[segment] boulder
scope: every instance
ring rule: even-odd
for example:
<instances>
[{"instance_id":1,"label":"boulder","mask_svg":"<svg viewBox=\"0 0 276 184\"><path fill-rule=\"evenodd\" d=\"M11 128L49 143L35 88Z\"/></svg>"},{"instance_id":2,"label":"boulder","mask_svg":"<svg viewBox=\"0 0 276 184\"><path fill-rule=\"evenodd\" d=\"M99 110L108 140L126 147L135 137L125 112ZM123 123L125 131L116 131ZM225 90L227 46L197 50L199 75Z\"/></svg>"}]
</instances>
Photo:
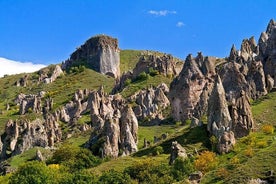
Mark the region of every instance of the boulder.
<instances>
[{"instance_id":1,"label":"boulder","mask_svg":"<svg viewBox=\"0 0 276 184\"><path fill-rule=\"evenodd\" d=\"M176 142L178 141L174 141L173 143L172 141L171 151L169 164L171 164L169 165L173 164L176 158L180 157L184 159L188 158L187 157L187 154L185 148L184 148L178 143Z\"/></svg>"}]
</instances>

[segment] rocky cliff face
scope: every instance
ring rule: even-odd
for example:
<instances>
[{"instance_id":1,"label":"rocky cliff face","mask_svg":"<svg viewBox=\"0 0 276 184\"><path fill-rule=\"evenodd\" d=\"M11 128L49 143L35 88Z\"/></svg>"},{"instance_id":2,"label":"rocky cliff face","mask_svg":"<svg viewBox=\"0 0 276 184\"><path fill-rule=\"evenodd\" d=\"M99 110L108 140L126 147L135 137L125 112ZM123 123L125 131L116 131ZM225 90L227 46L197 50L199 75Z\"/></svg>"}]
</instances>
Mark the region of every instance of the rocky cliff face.
<instances>
[{"instance_id":1,"label":"rocky cliff face","mask_svg":"<svg viewBox=\"0 0 276 184\"><path fill-rule=\"evenodd\" d=\"M209 84L213 83L213 79L215 72L214 61L209 57L204 58L200 52L196 58L194 58L190 55L186 58L184 66L178 77L175 78L171 84L170 89L169 96L172 108L172 114L175 120L180 121L184 121L190 118L194 115L196 107L200 100L201 94L204 98L210 92L209 88L212 86Z\"/></svg>"},{"instance_id":2,"label":"rocky cliff face","mask_svg":"<svg viewBox=\"0 0 276 184\"><path fill-rule=\"evenodd\" d=\"M73 53L71 55L70 59L69 59L63 63L62 68L65 69L69 68L73 66L83 65L87 65L96 71L116 78L120 76L120 57L118 44L118 40L114 38L107 36L103 35L99 35L91 38L88 40Z\"/></svg>"}]
</instances>

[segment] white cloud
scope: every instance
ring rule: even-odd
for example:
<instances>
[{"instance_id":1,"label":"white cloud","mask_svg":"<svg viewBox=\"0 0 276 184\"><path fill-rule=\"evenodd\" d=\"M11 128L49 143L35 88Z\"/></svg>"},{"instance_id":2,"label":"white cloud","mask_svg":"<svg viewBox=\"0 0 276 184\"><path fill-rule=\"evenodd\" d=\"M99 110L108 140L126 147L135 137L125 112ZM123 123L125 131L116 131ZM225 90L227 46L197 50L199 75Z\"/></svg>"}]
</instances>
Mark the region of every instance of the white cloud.
<instances>
[{"instance_id":1,"label":"white cloud","mask_svg":"<svg viewBox=\"0 0 276 184\"><path fill-rule=\"evenodd\" d=\"M27 73L36 71L44 67L46 66L42 64L34 64L30 62L25 62L13 61L5 58L1 58L0 56L0 77L2 77L6 74L10 75L12 74Z\"/></svg>"},{"instance_id":2,"label":"white cloud","mask_svg":"<svg viewBox=\"0 0 276 184\"><path fill-rule=\"evenodd\" d=\"M148 11L149 14L157 16L167 16L169 14L177 14L177 12L176 11L162 10L158 11L154 10L152 10Z\"/></svg>"},{"instance_id":3,"label":"white cloud","mask_svg":"<svg viewBox=\"0 0 276 184\"><path fill-rule=\"evenodd\" d=\"M182 27L186 25L182 22L180 21L178 22L177 22L176 26L178 27Z\"/></svg>"}]
</instances>

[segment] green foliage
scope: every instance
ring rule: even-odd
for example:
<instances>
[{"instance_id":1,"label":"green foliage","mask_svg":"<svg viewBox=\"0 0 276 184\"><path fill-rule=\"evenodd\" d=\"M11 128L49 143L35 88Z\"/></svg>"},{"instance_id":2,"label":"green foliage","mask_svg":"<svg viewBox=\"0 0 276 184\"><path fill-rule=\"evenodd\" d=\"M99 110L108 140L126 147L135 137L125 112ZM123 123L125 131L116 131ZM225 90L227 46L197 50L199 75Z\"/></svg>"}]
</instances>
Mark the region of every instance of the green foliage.
<instances>
[{"instance_id":1,"label":"green foliage","mask_svg":"<svg viewBox=\"0 0 276 184\"><path fill-rule=\"evenodd\" d=\"M170 173L171 169L169 165L167 163L165 164L157 165L149 159L145 159L145 160L137 162L131 166L126 168L125 171L132 179L136 180L140 183L159 183L163 184L168 183L172 183L174 180Z\"/></svg>"},{"instance_id":2,"label":"green foliage","mask_svg":"<svg viewBox=\"0 0 276 184\"><path fill-rule=\"evenodd\" d=\"M70 74L75 73L80 73L84 72L84 71L86 67L83 65L78 65L80 66L76 66L70 67L69 72Z\"/></svg>"},{"instance_id":3,"label":"green foliage","mask_svg":"<svg viewBox=\"0 0 276 184\"><path fill-rule=\"evenodd\" d=\"M124 83L125 86L129 86L131 83L132 82L131 79L126 79L126 81Z\"/></svg>"},{"instance_id":4,"label":"green foliage","mask_svg":"<svg viewBox=\"0 0 276 184\"><path fill-rule=\"evenodd\" d=\"M130 176L128 174L116 171L112 169L113 170L110 170L106 172L105 172L101 175L99 179L99 183L106 184L130 184L131 182Z\"/></svg>"},{"instance_id":5,"label":"green foliage","mask_svg":"<svg viewBox=\"0 0 276 184\"><path fill-rule=\"evenodd\" d=\"M180 181L186 178L193 172L194 172L195 168L194 169L193 161L189 158L184 159L180 157L177 157L173 165L172 172L172 173L174 177L177 181Z\"/></svg>"},{"instance_id":6,"label":"green foliage","mask_svg":"<svg viewBox=\"0 0 276 184\"><path fill-rule=\"evenodd\" d=\"M13 174L9 181L10 184L19 184L17 183L24 184L50 184L55 183L53 177L54 177L52 172L51 171L44 163L36 161L32 161L34 162L29 162L20 167L19 167L18 171Z\"/></svg>"},{"instance_id":7,"label":"green foliage","mask_svg":"<svg viewBox=\"0 0 276 184\"><path fill-rule=\"evenodd\" d=\"M212 135L209 140L210 140L211 145L212 147L212 151L216 151L217 149L218 139L213 135Z\"/></svg>"},{"instance_id":8,"label":"green foliage","mask_svg":"<svg viewBox=\"0 0 276 184\"><path fill-rule=\"evenodd\" d=\"M141 72L135 80L135 82L139 81L143 81L149 79L149 75L145 72L142 72L142 74Z\"/></svg>"},{"instance_id":9,"label":"green foliage","mask_svg":"<svg viewBox=\"0 0 276 184\"><path fill-rule=\"evenodd\" d=\"M88 168L94 167L100 164L101 162L101 160L95 156L94 156L90 150L83 148L79 148L72 145L66 144L62 146L59 149L54 152L52 159L49 160L48 163L55 164L62 164L69 168L69 169L74 171L83 169Z\"/></svg>"},{"instance_id":10,"label":"green foliage","mask_svg":"<svg viewBox=\"0 0 276 184\"><path fill-rule=\"evenodd\" d=\"M154 148L153 151L153 155L155 156L163 153L164 152L163 147L159 146L158 146Z\"/></svg>"},{"instance_id":11,"label":"green foliage","mask_svg":"<svg viewBox=\"0 0 276 184\"><path fill-rule=\"evenodd\" d=\"M150 76L154 77L155 76L159 74L158 70L156 70L151 67L150 66L149 71Z\"/></svg>"}]
</instances>

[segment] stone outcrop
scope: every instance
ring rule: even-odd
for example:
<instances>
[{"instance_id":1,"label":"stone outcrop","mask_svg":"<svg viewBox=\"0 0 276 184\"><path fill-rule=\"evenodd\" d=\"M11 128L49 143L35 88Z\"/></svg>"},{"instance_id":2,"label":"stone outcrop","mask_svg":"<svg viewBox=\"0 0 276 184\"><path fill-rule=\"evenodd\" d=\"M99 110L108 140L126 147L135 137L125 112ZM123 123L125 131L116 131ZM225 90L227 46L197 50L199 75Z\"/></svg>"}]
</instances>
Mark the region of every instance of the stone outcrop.
<instances>
[{"instance_id":1,"label":"stone outcrop","mask_svg":"<svg viewBox=\"0 0 276 184\"><path fill-rule=\"evenodd\" d=\"M201 53L198 53L198 55L195 59L191 55L187 56L184 66L182 70L179 75L175 78L171 84L170 88L169 97L171 103L172 109L172 114L175 120L184 122L186 120L190 118L196 114L203 114L206 109L206 105L207 101L206 99L212 88L213 78L216 72L215 71L214 62L213 58L207 57L203 57ZM196 106L200 105L200 99L202 103L202 108ZM201 96L205 99L201 100Z\"/></svg>"},{"instance_id":2,"label":"stone outcrop","mask_svg":"<svg viewBox=\"0 0 276 184\"><path fill-rule=\"evenodd\" d=\"M60 141L62 136L60 128L56 122L50 122L37 119L33 121L23 120L19 120L15 121L11 120L8 121L5 128L5 132L1 136L1 158L2 160L15 155L20 154L25 151L36 146L45 147L52 147L51 141L54 143Z\"/></svg>"},{"instance_id":3,"label":"stone outcrop","mask_svg":"<svg viewBox=\"0 0 276 184\"><path fill-rule=\"evenodd\" d=\"M17 81L15 83L16 86L18 87L22 86L20 87L26 87L28 83L28 81L29 75L25 75L25 76L21 78Z\"/></svg>"},{"instance_id":4,"label":"stone outcrop","mask_svg":"<svg viewBox=\"0 0 276 184\"><path fill-rule=\"evenodd\" d=\"M127 106L122 109L122 112L120 120L120 139L122 152L122 156L131 154L138 151L137 144L138 146L138 121L131 107L130 107Z\"/></svg>"},{"instance_id":5,"label":"stone outcrop","mask_svg":"<svg viewBox=\"0 0 276 184\"><path fill-rule=\"evenodd\" d=\"M172 142L171 151L169 164L171 164L169 165L173 164L176 158L180 157L184 159L186 159L188 157L186 152L185 148L183 148L177 141L173 141L175 142Z\"/></svg>"},{"instance_id":6,"label":"stone outcrop","mask_svg":"<svg viewBox=\"0 0 276 184\"><path fill-rule=\"evenodd\" d=\"M48 69L45 68L40 70L39 72L38 70L39 77L39 81L47 84L54 82L57 78L64 74L60 66L61 65L54 65L56 66L52 66Z\"/></svg>"},{"instance_id":7,"label":"stone outcrop","mask_svg":"<svg viewBox=\"0 0 276 184\"><path fill-rule=\"evenodd\" d=\"M251 132L250 131L254 130L254 123L250 105L249 98L243 90L240 92L240 96L234 100L232 102L229 107L231 116L232 118L232 129L234 133L236 138L239 138L247 135Z\"/></svg>"},{"instance_id":8,"label":"stone outcrop","mask_svg":"<svg viewBox=\"0 0 276 184\"><path fill-rule=\"evenodd\" d=\"M156 87L151 87L145 90L138 91L137 93L130 97L131 102L132 100L136 104L133 108L134 112L136 116L140 121L144 121L146 119L145 118L149 121L155 120L153 121L159 122L164 119L163 115L162 114L162 110L163 110L170 105L170 103L165 93L168 93L168 88L166 84L163 83L161 84L155 88Z\"/></svg>"},{"instance_id":9,"label":"stone outcrop","mask_svg":"<svg viewBox=\"0 0 276 184\"><path fill-rule=\"evenodd\" d=\"M160 55L151 54L149 55L144 55L140 58L138 63L137 63L135 68L133 69L133 73L134 77L137 77L140 73L144 72L148 73L152 72L149 70L154 70L158 72L160 74L162 74L166 76L173 76L178 75L182 67L181 63L178 63L172 55L166 54L159 56Z\"/></svg>"},{"instance_id":10,"label":"stone outcrop","mask_svg":"<svg viewBox=\"0 0 276 184\"><path fill-rule=\"evenodd\" d=\"M23 115L27 113L28 112L40 113L42 109L41 96L37 95L26 95L22 94L16 99L19 99L20 107L19 114ZM21 98L22 97L24 98Z\"/></svg>"},{"instance_id":11,"label":"stone outcrop","mask_svg":"<svg viewBox=\"0 0 276 184\"><path fill-rule=\"evenodd\" d=\"M100 35L93 37L88 40L82 45L73 53L71 55L70 59L69 59L63 63L62 67L63 69L67 69L73 66L85 65L98 72L117 78L120 76L120 57L118 44L118 40L109 36L103 35Z\"/></svg>"},{"instance_id":12,"label":"stone outcrop","mask_svg":"<svg viewBox=\"0 0 276 184\"><path fill-rule=\"evenodd\" d=\"M220 153L224 153L229 151L235 143L235 138L231 136L235 134L231 131L232 129L232 122L228 108L228 105L225 97L225 93L221 80L219 76L217 76L214 88L210 97L208 105L208 123L207 128L209 132L217 138L218 142L218 150Z\"/></svg>"},{"instance_id":13,"label":"stone outcrop","mask_svg":"<svg viewBox=\"0 0 276 184\"><path fill-rule=\"evenodd\" d=\"M265 75L269 75L268 74L274 79L274 83L275 82L276 76L276 23L274 20L270 20L269 24L268 24L266 32L263 32L260 37L258 42L260 53L260 57L262 61L263 62ZM275 87L275 83L274 84Z\"/></svg>"},{"instance_id":14,"label":"stone outcrop","mask_svg":"<svg viewBox=\"0 0 276 184\"><path fill-rule=\"evenodd\" d=\"M115 158L121 155L128 155L137 151L137 147L138 139L137 135L138 129L138 121L132 109L128 107L123 98L119 95L108 95L104 93L103 88L102 88L97 91L93 91L90 95L88 101L88 106L91 108L90 111L92 126L94 129L89 140L86 144L86 147L91 148L95 147L95 145L98 145L97 149L93 151L102 157L110 157ZM101 141L99 144L99 139Z\"/></svg>"}]
</instances>

